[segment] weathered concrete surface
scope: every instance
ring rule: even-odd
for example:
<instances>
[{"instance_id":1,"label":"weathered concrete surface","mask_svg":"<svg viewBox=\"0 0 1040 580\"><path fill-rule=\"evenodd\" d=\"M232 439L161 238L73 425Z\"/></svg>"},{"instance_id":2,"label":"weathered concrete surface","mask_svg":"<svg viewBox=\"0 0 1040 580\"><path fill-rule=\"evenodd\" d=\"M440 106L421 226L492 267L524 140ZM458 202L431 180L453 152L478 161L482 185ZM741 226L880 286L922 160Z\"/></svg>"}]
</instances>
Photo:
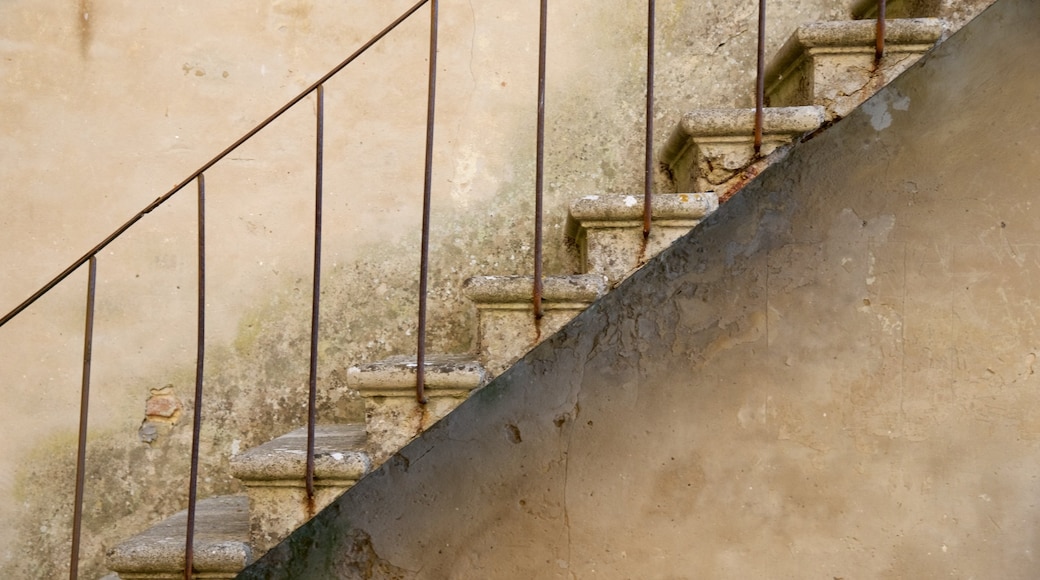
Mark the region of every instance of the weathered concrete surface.
<instances>
[{"instance_id":1,"label":"weathered concrete surface","mask_svg":"<svg viewBox=\"0 0 1040 580\"><path fill-rule=\"evenodd\" d=\"M1040 430L1039 319L1040 239L1040 154L1034 146L1040 130L1040 5L1032 0L1002 0L856 112L796 149L694 230L367 478L241 577L246 578L342 577L347 578L1035 578L1036 572Z\"/></svg>"},{"instance_id":2,"label":"weathered concrete surface","mask_svg":"<svg viewBox=\"0 0 1040 580\"><path fill-rule=\"evenodd\" d=\"M806 105L824 106L828 120L843 117L914 63L942 37L945 24L942 20L933 18L887 20L884 54L880 61L876 61L876 22L868 20L853 20L809 23L799 27L771 60L765 71L766 104L775 107Z\"/></svg>"},{"instance_id":3,"label":"weathered concrete surface","mask_svg":"<svg viewBox=\"0 0 1040 580\"><path fill-rule=\"evenodd\" d=\"M227 579L234 578L254 557L249 542L248 499L244 496L225 496L203 499L196 503L193 566L200 578ZM185 539L187 520L187 510L183 510L113 548L108 554L108 564L118 572L122 580L176 580L184 578Z\"/></svg>"},{"instance_id":4,"label":"weathered concrete surface","mask_svg":"<svg viewBox=\"0 0 1040 580\"><path fill-rule=\"evenodd\" d=\"M649 238L643 238L643 196L623 195L589 195L574 201L569 208L566 230L567 236L579 248L581 272L605 275L610 286L614 286L647 261L687 232L718 207L718 195L710 193L655 194L651 198L651 226Z\"/></svg>"}]
</instances>

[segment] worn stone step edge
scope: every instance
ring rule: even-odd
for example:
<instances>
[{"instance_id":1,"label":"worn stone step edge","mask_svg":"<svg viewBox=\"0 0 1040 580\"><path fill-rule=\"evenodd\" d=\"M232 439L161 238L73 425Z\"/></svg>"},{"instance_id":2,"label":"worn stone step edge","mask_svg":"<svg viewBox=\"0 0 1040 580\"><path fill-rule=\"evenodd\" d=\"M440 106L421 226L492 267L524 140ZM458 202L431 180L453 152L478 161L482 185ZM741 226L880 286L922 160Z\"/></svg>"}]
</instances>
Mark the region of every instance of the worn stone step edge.
<instances>
[{"instance_id":1,"label":"worn stone step edge","mask_svg":"<svg viewBox=\"0 0 1040 580\"><path fill-rule=\"evenodd\" d=\"M570 204L565 232L568 238L575 239L581 228L642 226L643 214L643 196L621 195L589 195L576 200ZM669 226L692 226L714 211L718 208L718 197L714 192L698 193L654 194L651 198L651 217L654 224Z\"/></svg>"},{"instance_id":2,"label":"worn stone step edge","mask_svg":"<svg viewBox=\"0 0 1040 580\"><path fill-rule=\"evenodd\" d=\"M307 432L306 428L299 428L231 458L230 467L232 475L247 485L258 484L273 486L297 487L305 485ZM372 469L371 458L361 450L368 439L364 424L315 425L315 450L314 469L316 486L342 486L358 480Z\"/></svg>"},{"instance_id":3,"label":"worn stone step edge","mask_svg":"<svg viewBox=\"0 0 1040 580\"><path fill-rule=\"evenodd\" d=\"M767 94L802 63L808 51L847 54L853 53L874 54L876 38L875 22L867 20L849 20L844 21L814 22L800 26L788 39L766 67L765 80ZM887 54L911 52L923 52L929 49L943 36L945 24L940 18L915 18L911 19L887 19L885 37Z\"/></svg>"},{"instance_id":4,"label":"worn stone step edge","mask_svg":"<svg viewBox=\"0 0 1040 580\"><path fill-rule=\"evenodd\" d=\"M531 304L534 276L516 275L514 276L478 276L467 279L463 285L463 293L480 308L521 308ZM543 276L542 300L544 309L571 309L588 305L606 293L607 289L607 278L597 274L579 274L581 275Z\"/></svg>"},{"instance_id":5,"label":"worn stone step edge","mask_svg":"<svg viewBox=\"0 0 1040 580\"><path fill-rule=\"evenodd\" d=\"M707 109L691 111L683 115L659 155L660 162L670 166L680 159L695 140L701 139L739 143L749 143L753 141L755 118L755 108L741 109ZM768 107L763 110L763 140L768 142L789 141L815 130L823 124L826 118L824 108L816 106L798 106L794 107Z\"/></svg>"},{"instance_id":6,"label":"worn stone step edge","mask_svg":"<svg viewBox=\"0 0 1040 580\"><path fill-rule=\"evenodd\" d=\"M253 560L253 556L249 541L248 497L242 495L216 497L199 500L196 505L193 564L200 577L217 578L232 578ZM187 509L175 514L109 550L107 554L107 566L125 579L142 577L153 578L162 573L183 575L185 551L185 536L187 525Z\"/></svg>"},{"instance_id":7,"label":"worn stone step edge","mask_svg":"<svg viewBox=\"0 0 1040 580\"><path fill-rule=\"evenodd\" d=\"M347 387L358 391L364 396L403 397L414 397L417 365L415 356L400 355L379 361L351 366L347 371ZM424 387L429 397L465 397L472 391L485 385L489 379L486 369L471 355L430 354L424 358Z\"/></svg>"},{"instance_id":8,"label":"worn stone step edge","mask_svg":"<svg viewBox=\"0 0 1040 580\"><path fill-rule=\"evenodd\" d=\"M942 0L887 0L886 5L886 18L917 18L936 17L940 16ZM850 11L851 16L855 19L861 19L876 18L878 11L878 0L855 0Z\"/></svg>"}]
</instances>

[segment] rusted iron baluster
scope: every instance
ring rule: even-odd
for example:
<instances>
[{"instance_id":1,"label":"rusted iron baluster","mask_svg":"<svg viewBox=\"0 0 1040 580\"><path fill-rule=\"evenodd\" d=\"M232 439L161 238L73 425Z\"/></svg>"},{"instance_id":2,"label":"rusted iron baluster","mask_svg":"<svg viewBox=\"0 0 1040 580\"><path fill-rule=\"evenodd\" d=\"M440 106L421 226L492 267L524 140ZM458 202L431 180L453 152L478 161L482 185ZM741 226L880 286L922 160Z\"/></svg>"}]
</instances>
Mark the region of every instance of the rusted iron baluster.
<instances>
[{"instance_id":1,"label":"rusted iron baluster","mask_svg":"<svg viewBox=\"0 0 1040 580\"><path fill-rule=\"evenodd\" d=\"M419 404L427 404L425 392L425 366L426 328L430 226L435 111L439 0L431 0L430 42L426 140L424 186L419 291L419 302L417 340L416 399Z\"/></svg>"},{"instance_id":2,"label":"rusted iron baluster","mask_svg":"<svg viewBox=\"0 0 1040 580\"><path fill-rule=\"evenodd\" d=\"M537 122L536 161L534 250L534 269L533 310L536 321L543 317L542 296L542 225L544 169L545 111L546 47L547 43L547 0L541 0L540 9L539 38L538 97Z\"/></svg>"},{"instance_id":3,"label":"rusted iron baluster","mask_svg":"<svg viewBox=\"0 0 1040 580\"><path fill-rule=\"evenodd\" d=\"M197 496L197 488L200 436L202 415L205 337L205 179L203 174L199 174L197 183L198 191L198 295L197 318L197 352L193 426L186 537L185 550L185 580L191 580L193 569L194 529Z\"/></svg>"},{"instance_id":4,"label":"rusted iron baluster","mask_svg":"<svg viewBox=\"0 0 1040 580\"><path fill-rule=\"evenodd\" d=\"M75 580L78 576L78 568L82 522L82 508L84 491L86 443L88 420L90 377L92 350L96 279L96 256L89 256L89 264L85 322L83 362L77 459L70 570L70 580Z\"/></svg>"},{"instance_id":5,"label":"rusted iron baluster","mask_svg":"<svg viewBox=\"0 0 1040 580\"><path fill-rule=\"evenodd\" d=\"M312 283L312 304L308 401L306 475L306 489L309 506L313 506L314 494L314 462L316 415L316 403L319 323L320 319L320 283L323 193L324 87L320 84L317 88L316 121L315 201L314 253Z\"/></svg>"},{"instance_id":6,"label":"rusted iron baluster","mask_svg":"<svg viewBox=\"0 0 1040 580\"><path fill-rule=\"evenodd\" d=\"M757 51L757 70L756 77L754 143L755 156L760 155L763 137L764 93L765 55L766 0L759 0L758 38Z\"/></svg>"},{"instance_id":7,"label":"rusted iron baluster","mask_svg":"<svg viewBox=\"0 0 1040 580\"><path fill-rule=\"evenodd\" d=\"M879 62L883 58L885 47L886 21L886 0L878 0L878 12L876 28L876 37L875 60Z\"/></svg>"},{"instance_id":8,"label":"rusted iron baluster","mask_svg":"<svg viewBox=\"0 0 1040 580\"><path fill-rule=\"evenodd\" d=\"M644 202L643 223L643 234L644 240L648 240L651 230L653 171L654 102L654 67L655 45L655 0L648 0L647 49L647 78L646 101L646 133L645 156Z\"/></svg>"}]
</instances>

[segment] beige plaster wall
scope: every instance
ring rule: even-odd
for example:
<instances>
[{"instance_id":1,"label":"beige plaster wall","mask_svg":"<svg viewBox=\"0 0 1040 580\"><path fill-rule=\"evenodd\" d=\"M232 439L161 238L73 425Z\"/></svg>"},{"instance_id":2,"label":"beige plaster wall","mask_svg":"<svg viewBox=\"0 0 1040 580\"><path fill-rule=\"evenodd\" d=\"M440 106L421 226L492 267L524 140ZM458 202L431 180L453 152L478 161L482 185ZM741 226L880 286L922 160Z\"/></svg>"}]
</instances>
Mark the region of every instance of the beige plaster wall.
<instances>
[{"instance_id":1,"label":"beige plaster wall","mask_svg":"<svg viewBox=\"0 0 1040 580\"><path fill-rule=\"evenodd\" d=\"M1040 50L1040 5L1030 0L1002 0L853 114L796 149L695 230L359 484L246 574L246 578L1034 578L1036 574L1040 383L1035 371L1040 332L1037 316L1040 153L1030 146L1040 134L1040 66L1031 56Z\"/></svg>"},{"instance_id":2,"label":"beige plaster wall","mask_svg":"<svg viewBox=\"0 0 1040 580\"><path fill-rule=\"evenodd\" d=\"M199 1L8 0L0 4L0 287L0 310L7 311L107 234L326 71L412 3L400 1L320 3L303 0L273 0L246 7ZM207 389L203 492L235 489L222 467L229 456L302 422L309 292L314 99L310 98L207 174L209 263ZM425 107L425 9L327 86L324 329L321 346L322 419L358 418L357 399L341 387L344 366L413 350L417 248ZM97 571L104 547L183 505L194 362L195 238L193 187L188 188L100 254L84 570ZM430 344L435 351L462 352L472 348L473 311L458 294L462 279L474 275L530 272L537 6L507 1L443 0L435 188ZM0 411L0 520L0 572L17 577L54 577L66 566L73 444L77 415L85 273L79 272L0 332L0 381L6 392ZM644 7L623 0L551 2L546 199L547 273L573 272L577 257L563 242L564 209L571 199L591 192L637 192L641 185ZM658 2L658 142L684 109L751 104L755 3L675 1ZM770 5L770 52L803 20L842 17L849 7L829 0L778 0ZM149 394L168 385L181 414L173 426L145 417ZM145 420L159 437L147 445L138 435Z\"/></svg>"}]
</instances>

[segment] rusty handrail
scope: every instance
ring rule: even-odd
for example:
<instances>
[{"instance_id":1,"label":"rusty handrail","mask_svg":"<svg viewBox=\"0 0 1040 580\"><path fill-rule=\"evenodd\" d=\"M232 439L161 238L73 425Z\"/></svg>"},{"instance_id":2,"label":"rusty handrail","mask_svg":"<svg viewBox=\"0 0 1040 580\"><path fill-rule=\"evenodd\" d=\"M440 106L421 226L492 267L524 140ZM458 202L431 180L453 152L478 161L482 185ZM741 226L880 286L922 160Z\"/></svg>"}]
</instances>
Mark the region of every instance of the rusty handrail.
<instances>
[{"instance_id":1,"label":"rusty handrail","mask_svg":"<svg viewBox=\"0 0 1040 580\"><path fill-rule=\"evenodd\" d=\"M324 83L351 63L431 0L418 0L415 4L319 79L208 161L171 189L147 205L0 319L0 328L24 311L83 265L89 263L88 299L80 411L80 430L78 446L70 569L70 580L77 578L81 535L86 442L89 406L89 382L92 345L96 278L96 255L153 210L159 207L193 181L198 180L198 311L196 376L187 522L185 538L184 575L187 580L193 576L195 510L197 502L198 462L202 416L205 333L205 172L316 90L318 97L316 182L314 289L312 308L311 365L309 380L307 488L308 497L313 499L313 477L314 429L316 421L316 360L320 283L321 208L323 148L323 109ZM437 0L433 0L435 15ZM428 174L426 189L430 186Z\"/></svg>"},{"instance_id":2,"label":"rusty handrail","mask_svg":"<svg viewBox=\"0 0 1040 580\"><path fill-rule=\"evenodd\" d=\"M418 0L418 2L378 33L339 64L221 152L212 158L167 192L153 201L114 231L58 275L35 292L28 298L0 319L0 328L39 299L113 241L118 238L143 217L158 207L202 174L269 125L287 111L309 95L368 50L372 46L388 34L430 0Z\"/></svg>"},{"instance_id":3,"label":"rusty handrail","mask_svg":"<svg viewBox=\"0 0 1040 580\"><path fill-rule=\"evenodd\" d=\"M886 0L878 0L878 10L876 26L875 55L875 61L879 63L884 55L885 47L886 21Z\"/></svg>"},{"instance_id":4,"label":"rusty handrail","mask_svg":"<svg viewBox=\"0 0 1040 580\"><path fill-rule=\"evenodd\" d=\"M766 19L766 0L759 0L758 34L757 43L757 64L755 98L754 150L755 156L760 155L763 139L763 128L764 106L765 47Z\"/></svg>"},{"instance_id":5,"label":"rusty handrail","mask_svg":"<svg viewBox=\"0 0 1040 580\"><path fill-rule=\"evenodd\" d=\"M416 400L420 404L426 405L425 381L426 328L431 210L433 157L436 94L439 0L432 0L430 20L428 86L426 137L422 225L420 257L419 304L417 324Z\"/></svg>"},{"instance_id":6,"label":"rusty handrail","mask_svg":"<svg viewBox=\"0 0 1040 580\"><path fill-rule=\"evenodd\" d=\"M547 0L541 0L540 4L539 25L539 49L536 152L534 245L534 278L532 298L534 319L538 322L543 316L542 298L543 288L542 272L543 236L542 219L543 207L544 175L545 104L546 64L547 34Z\"/></svg>"},{"instance_id":7,"label":"rusty handrail","mask_svg":"<svg viewBox=\"0 0 1040 580\"><path fill-rule=\"evenodd\" d=\"M205 176L201 173L197 179L197 246L198 252L197 281L197 345L194 402L190 463L189 492L185 546L185 580L191 580L193 569L194 526L196 513L198 468L202 415L205 339Z\"/></svg>"},{"instance_id":8,"label":"rusty handrail","mask_svg":"<svg viewBox=\"0 0 1040 580\"><path fill-rule=\"evenodd\" d=\"M82 370L80 412L78 438L73 518L73 534L70 561L70 580L76 580L78 576L80 546L82 523L82 512L85 482L85 466L90 384L93 343L93 333L96 291L96 257L91 256L89 262L85 320L83 361Z\"/></svg>"},{"instance_id":9,"label":"rusty handrail","mask_svg":"<svg viewBox=\"0 0 1040 580\"><path fill-rule=\"evenodd\" d=\"M655 0L648 0L647 35L646 115L645 158L643 230L644 241L649 239L651 228L652 213L653 165L654 111L654 71L655 49Z\"/></svg>"},{"instance_id":10,"label":"rusty handrail","mask_svg":"<svg viewBox=\"0 0 1040 580\"><path fill-rule=\"evenodd\" d=\"M317 381L318 337L320 318L320 283L322 235L323 183L324 140L324 85L319 85L317 92L315 146L315 189L314 242L312 286L312 302L308 391L307 454L306 461L305 482L309 512L314 513L314 468L315 430L317 415Z\"/></svg>"}]
</instances>

